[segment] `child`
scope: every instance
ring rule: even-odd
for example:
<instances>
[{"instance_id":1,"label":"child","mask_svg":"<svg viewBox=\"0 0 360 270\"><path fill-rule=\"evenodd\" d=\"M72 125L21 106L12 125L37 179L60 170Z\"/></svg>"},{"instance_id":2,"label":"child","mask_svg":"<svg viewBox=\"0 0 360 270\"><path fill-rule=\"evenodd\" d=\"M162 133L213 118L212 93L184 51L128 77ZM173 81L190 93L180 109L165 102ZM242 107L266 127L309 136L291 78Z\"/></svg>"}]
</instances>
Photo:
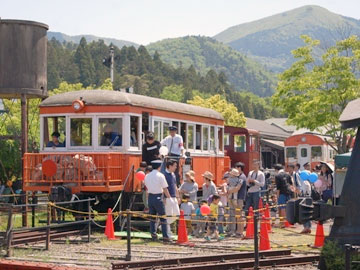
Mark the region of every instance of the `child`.
<instances>
[{"instance_id":1,"label":"child","mask_svg":"<svg viewBox=\"0 0 360 270\"><path fill-rule=\"evenodd\" d=\"M195 210L195 208L193 204L190 200L190 195L188 194L184 194L183 197L183 202L180 207L180 210L183 210L185 218L186 226L188 234L191 234L193 230L192 229L192 224L191 222L192 214Z\"/></svg>"},{"instance_id":2,"label":"child","mask_svg":"<svg viewBox=\"0 0 360 270\"><path fill-rule=\"evenodd\" d=\"M146 162L142 161L140 164L139 168L135 171L137 172L141 171L145 172L145 170L147 167L147 166Z\"/></svg>"},{"instance_id":3,"label":"child","mask_svg":"<svg viewBox=\"0 0 360 270\"><path fill-rule=\"evenodd\" d=\"M270 209L270 213L272 220L271 222L273 227L275 224L275 219L277 215L277 207L273 207L277 205L277 196L273 194L272 196L271 194L271 202L269 202L269 207L271 207Z\"/></svg>"},{"instance_id":4,"label":"child","mask_svg":"<svg viewBox=\"0 0 360 270\"><path fill-rule=\"evenodd\" d=\"M195 237L200 237L204 234L206 225L205 220L206 220L204 216L202 215L200 210L201 206L205 205L209 205L208 204L206 200L202 200L200 203L200 207L197 208L195 212L196 216L196 220L199 220L199 222L196 222L196 228L194 234Z\"/></svg>"},{"instance_id":5,"label":"child","mask_svg":"<svg viewBox=\"0 0 360 270\"><path fill-rule=\"evenodd\" d=\"M215 234L216 239L219 240L223 240L224 238L223 236L219 236L219 233L217 228L217 224L219 208L218 203L219 205L220 200L220 196L216 195L213 195L212 202L210 206L210 211L211 209L210 215L207 220L208 220L208 225L207 232L205 238L208 241L210 241L210 236L213 234Z\"/></svg>"},{"instance_id":6,"label":"child","mask_svg":"<svg viewBox=\"0 0 360 270\"><path fill-rule=\"evenodd\" d=\"M141 182L142 186L143 193L142 194L142 198L144 205L144 212L147 213L148 213L149 210L148 205L148 195L146 187L144 184L144 181ZM146 166L145 171L145 175L149 174L152 170L152 166L150 165L151 166Z\"/></svg>"}]
</instances>

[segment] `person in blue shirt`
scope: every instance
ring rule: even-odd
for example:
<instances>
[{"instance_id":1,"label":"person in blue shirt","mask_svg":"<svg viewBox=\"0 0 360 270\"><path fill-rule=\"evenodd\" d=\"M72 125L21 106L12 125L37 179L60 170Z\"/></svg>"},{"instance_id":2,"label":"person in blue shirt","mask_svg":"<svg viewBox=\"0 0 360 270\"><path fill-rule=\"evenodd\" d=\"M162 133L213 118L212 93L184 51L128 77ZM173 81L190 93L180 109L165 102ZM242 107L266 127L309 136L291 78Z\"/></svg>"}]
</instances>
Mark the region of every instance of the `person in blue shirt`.
<instances>
[{"instance_id":1,"label":"person in blue shirt","mask_svg":"<svg viewBox=\"0 0 360 270\"><path fill-rule=\"evenodd\" d=\"M122 144L122 139L121 135L116 132L113 132L113 129L111 125L106 125L104 131L104 133L101 139L100 145L103 146L121 146Z\"/></svg>"},{"instance_id":2,"label":"person in blue shirt","mask_svg":"<svg viewBox=\"0 0 360 270\"><path fill-rule=\"evenodd\" d=\"M64 147L64 143L62 143L59 141L60 133L58 131L54 131L51 135L52 137L52 141L50 141L47 143L47 147L54 147L52 148L59 147Z\"/></svg>"},{"instance_id":3,"label":"person in blue shirt","mask_svg":"<svg viewBox=\"0 0 360 270\"><path fill-rule=\"evenodd\" d=\"M179 205L180 199L178 189L176 183L176 177L174 172L175 172L177 167L177 163L175 159L171 159L166 162L166 168L164 172L163 173L167 182L168 186L168 190L170 195L170 198L166 198L165 209L165 211L166 215L171 216L178 216L180 213ZM176 218L169 217L167 218L168 234L170 238L172 235L170 228L170 224L171 224L176 221Z\"/></svg>"}]
</instances>

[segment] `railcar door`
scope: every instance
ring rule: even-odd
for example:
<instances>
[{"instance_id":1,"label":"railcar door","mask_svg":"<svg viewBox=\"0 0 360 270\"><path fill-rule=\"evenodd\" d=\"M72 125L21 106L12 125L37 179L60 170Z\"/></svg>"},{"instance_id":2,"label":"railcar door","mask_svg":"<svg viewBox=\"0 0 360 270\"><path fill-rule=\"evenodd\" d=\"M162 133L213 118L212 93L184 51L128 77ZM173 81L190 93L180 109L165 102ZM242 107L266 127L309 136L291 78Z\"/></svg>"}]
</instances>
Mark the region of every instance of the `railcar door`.
<instances>
[{"instance_id":1,"label":"railcar door","mask_svg":"<svg viewBox=\"0 0 360 270\"><path fill-rule=\"evenodd\" d=\"M311 162L311 160L310 153L311 155L310 146L308 145L299 145L298 148L298 162L300 163L301 167L302 169L304 164L307 162Z\"/></svg>"}]
</instances>

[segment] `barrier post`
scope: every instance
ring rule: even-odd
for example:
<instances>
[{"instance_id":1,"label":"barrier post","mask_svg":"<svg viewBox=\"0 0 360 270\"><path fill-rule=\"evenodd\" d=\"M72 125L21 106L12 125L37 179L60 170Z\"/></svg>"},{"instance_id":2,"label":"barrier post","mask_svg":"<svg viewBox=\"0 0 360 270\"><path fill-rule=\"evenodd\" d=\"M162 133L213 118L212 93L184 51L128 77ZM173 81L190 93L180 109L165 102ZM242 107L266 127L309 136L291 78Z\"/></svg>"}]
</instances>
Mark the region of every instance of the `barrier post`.
<instances>
[{"instance_id":1,"label":"barrier post","mask_svg":"<svg viewBox=\"0 0 360 270\"><path fill-rule=\"evenodd\" d=\"M50 242L50 232L51 216L51 207L49 203L47 206L47 220L46 237L46 250L49 250Z\"/></svg>"},{"instance_id":2,"label":"barrier post","mask_svg":"<svg viewBox=\"0 0 360 270\"><path fill-rule=\"evenodd\" d=\"M6 256L9 257L13 256L12 255L12 238L13 218L12 219L13 213L13 209L11 205L9 207L8 218L7 231L6 235L7 245L7 252Z\"/></svg>"},{"instance_id":3,"label":"barrier post","mask_svg":"<svg viewBox=\"0 0 360 270\"><path fill-rule=\"evenodd\" d=\"M130 209L127 209L126 214L127 212L126 220L127 218L127 253L125 259L127 261L131 261L131 218Z\"/></svg>"},{"instance_id":4,"label":"barrier post","mask_svg":"<svg viewBox=\"0 0 360 270\"><path fill-rule=\"evenodd\" d=\"M27 216L28 208L27 206L28 202L27 197L27 193L22 191L20 199L21 200L21 204L25 205L22 208L22 226L24 227L28 227L28 223Z\"/></svg>"},{"instance_id":5,"label":"barrier post","mask_svg":"<svg viewBox=\"0 0 360 270\"><path fill-rule=\"evenodd\" d=\"M346 244L344 245L345 249L345 270L351 270L351 250L352 248L350 244Z\"/></svg>"},{"instance_id":6,"label":"barrier post","mask_svg":"<svg viewBox=\"0 0 360 270\"><path fill-rule=\"evenodd\" d=\"M88 205L87 210L88 208L88 237L87 242L90 243L91 229L91 225L92 221L91 220L91 207L90 200L88 200L87 205L88 203L87 207Z\"/></svg>"},{"instance_id":7,"label":"barrier post","mask_svg":"<svg viewBox=\"0 0 360 270\"><path fill-rule=\"evenodd\" d=\"M32 212L32 227L35 227L35 205L33 205L37 203L37 199L33 191L32 195L32 199L31 204L32 204L31 208Z\"/></svg>"},{"instance_id":8,"label":"barrier post","mask_svg":"<svg viewBox=\"0 0 360 270\"><path fill-rule=\"evenodd\" d=\"M258 270L259 268L259 254L258 237L258 212L255 212L253 217L254 233L254 270Z\"/></svg>"}]
</instances>

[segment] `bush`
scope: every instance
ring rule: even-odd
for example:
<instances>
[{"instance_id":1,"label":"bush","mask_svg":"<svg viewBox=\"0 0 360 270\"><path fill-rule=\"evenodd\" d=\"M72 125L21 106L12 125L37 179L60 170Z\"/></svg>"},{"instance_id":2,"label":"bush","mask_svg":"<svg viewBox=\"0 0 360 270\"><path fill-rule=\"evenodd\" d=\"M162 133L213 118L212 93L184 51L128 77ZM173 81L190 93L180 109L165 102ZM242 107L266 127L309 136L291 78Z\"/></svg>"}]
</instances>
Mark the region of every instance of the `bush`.
<instances>
[{"instance_id":1,"label":"bush","mask_svg":"<svg viewBox=\"0 0 360 270\"><path fill-rule=\"evenodd\" d=\"M323 248L322 247L321 255L324 259L328 270L344 270L345 268L345 254L344 249L341 248L336 241L326 241ZM360 261L360 254L352 254L351 259L351 261ZM360 270L360 265L355 264L351 266L351 270Z\"/></svg>"}]
</instances>

